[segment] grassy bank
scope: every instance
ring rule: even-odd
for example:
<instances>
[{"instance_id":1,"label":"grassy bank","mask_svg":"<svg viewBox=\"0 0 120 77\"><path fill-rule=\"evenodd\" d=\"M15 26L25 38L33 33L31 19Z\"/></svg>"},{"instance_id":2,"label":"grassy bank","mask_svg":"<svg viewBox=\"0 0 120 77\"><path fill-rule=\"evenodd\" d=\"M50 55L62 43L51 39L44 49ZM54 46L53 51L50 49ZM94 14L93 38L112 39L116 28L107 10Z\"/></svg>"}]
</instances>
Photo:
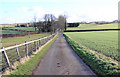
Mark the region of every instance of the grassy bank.
<instances>
[{"instance_id":1,"label":"grassy bank","mask_svg":"<svg viewBox=\"0 0 120 77\"><path fill-rule=\"evenodd\" d=\"M3 41L2 46L5 47L11 46L17 44L25 43L25 41L29 41L38 39L46 36L51 35L48 33L44 33L40 34L34 34L30 35L30 39L28 35L24 36L17 37L13 37L3 38Z\"/></svg>"},{"instance_id":2,"label":"grassy bank","mask_svg":"<svg viewBox=\"0 0 120 77\"><path fill-rule=\"evenodd\" d=\"M120 74L120 72L117 71L119 71L118 67L119 66L109 61L105 58L104 57L100 57L100 56L94 53L92 53L86 49L82 47L76 42L74 41L64 34L65 37L69 44L72 48L77 54L90 68L99 76L103 76L106 77L104 76L108 77L111 76L118 77L118 74Z\"/></svg>"},{"instance_id":3,"label":"grassy bank","mask_svg":"<svg viewBox=\"0 0 120 77\"><path fill-rule=\"evenodd\" d=\"M33 70L37 65L42 58L51 46L57 37L57 34L53 39L52 41L51 41L40 50L42 51L40 51L36 54L28 61L23 64L19 64L21 65L17 66L17 70L14 72L13 72L10 74L11 76L16 75L31 75Z\"/></svg>"}]
</instances>

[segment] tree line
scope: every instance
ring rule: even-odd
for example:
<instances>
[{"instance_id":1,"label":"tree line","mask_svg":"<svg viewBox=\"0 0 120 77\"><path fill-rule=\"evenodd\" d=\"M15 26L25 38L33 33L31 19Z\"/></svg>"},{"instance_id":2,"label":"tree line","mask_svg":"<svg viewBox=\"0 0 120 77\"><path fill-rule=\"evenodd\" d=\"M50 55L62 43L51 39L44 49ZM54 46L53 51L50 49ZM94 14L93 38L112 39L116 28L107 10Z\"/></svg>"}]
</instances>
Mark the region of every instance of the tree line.
<instances>
[{"instance_id":1,"label":"tree line","mask_svg":"<svg viewBox=\"0 0 120 77\"><path fill-rule=\"evenodd\" d=\"M48 32L52 33L56 32L57 28L59 30L65 31L63 30L66 30L66 16L64 15L59 15L57 19L53 14L45 14L43 18L45 20L43 21L37 21L36 23L37 18L38 17L34 16L34 20L33 25L35 27L35 31L36 31L38 27L38 33L44 32Z\"/></svg>"},{"instance_id":2,"label":"tree line","mask_svg":"<svg viewBox=\"0 0 120 77\"><path fill-rule=\"evenodd\" d=\"M68 23L68 27L78 27L79 25L79 23Z\"/></svg>"}]
</instances>

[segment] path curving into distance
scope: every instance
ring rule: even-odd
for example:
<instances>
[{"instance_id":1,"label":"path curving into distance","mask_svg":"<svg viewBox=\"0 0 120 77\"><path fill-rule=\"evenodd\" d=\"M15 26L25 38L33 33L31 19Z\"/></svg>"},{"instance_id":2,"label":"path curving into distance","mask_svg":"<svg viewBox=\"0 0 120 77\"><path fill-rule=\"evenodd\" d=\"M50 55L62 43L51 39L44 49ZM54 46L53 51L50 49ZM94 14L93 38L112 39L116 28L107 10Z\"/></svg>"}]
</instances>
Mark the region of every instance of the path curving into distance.
<instances>
[{"instance_id":1,"label":"path curving into distance","mask_svg":"<svg viewBox=\"0 0 120 77\"><path fill-rule=\"evenodd\" d=\"M52 46L47 53L40 62L36 69L33 71L33 75L84 75L91 76L95 76L95 72L94 74L91 69L80 59L70 47L61 33L59 33L57 38L53 45Z\"/></svg>"}]
</instances>

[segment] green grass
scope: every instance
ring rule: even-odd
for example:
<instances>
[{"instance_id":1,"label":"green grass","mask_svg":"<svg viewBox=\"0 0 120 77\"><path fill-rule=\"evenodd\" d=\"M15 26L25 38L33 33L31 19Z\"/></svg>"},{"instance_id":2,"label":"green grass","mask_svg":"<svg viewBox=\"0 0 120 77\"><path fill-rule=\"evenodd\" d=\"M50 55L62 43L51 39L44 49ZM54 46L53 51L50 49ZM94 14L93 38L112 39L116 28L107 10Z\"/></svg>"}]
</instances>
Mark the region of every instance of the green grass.
<instances>
[{"instance_id":1,"label":"green grass","mask_svg":"<svg viewBox=\"0 0 120 77\"><path fill-rule=\"evenodd\" d=\"M118 23L114 23L110 24L105 24L101 25L95 24L81 24L77 27L71 27L73 28L68 27L67 30L84 30L97 29L118 29Z\"/></svg>"},{"instance_id":2,"label":"green grass","mask_svg":"<svg viewBox=\"0 0 120 77\"><path fill-rule=\"evenodd\" d=\"M9 27L5 29L15 29L28 31L35 31L35 28L33 27ZM18 31L6 30L0 30L0 33L6 34L13 33L25 33L22 31ZM38 29L37 28L37 30L38 30Z\"/></svg>"},{"instance_id":3,"label":"green grass","mask_svg":"<svg viewBox=\"0 0 120 77\"><path fill-rule=\"evenodd\" d=\"M72 39L65 35L64 35L69 44L79 57L81 57L84 62L99 76L99 77L103 76L101 77L118 77L118 75L120 72L118 69L119 65L117 64L115 64L103 57L98 55L98 54L90 52L89 50L82 47L76 42Z\"/></svg>"},{"instance_id":4,"label":"green grass","mask_svg":"<svg viewBox=\"0 0 120 77\"><path fill-rule=\"evenodd\" d=\"M15 29L22 30L31 31L35 31L35 28L33 27L10 27L6 29ZM37 30L38 30L38 29L37 28Z\"/></svg>"},{"instance_id":5,"label":"green grass","mask_svg":"<svg viewBox=\"0 0 120 77\"><path fill-rule=\"evenodd\" d=\"M21 31L16 31L6 30L0 30L0 33L4 34L15 33L25 33Z\"/></svg>"},{"instance_id":6,"label":"green grass","mask_svg":"<svg viewBox=\"0 0 120 77\"><path fill-rule=\"evenodd\" d=\"M41 59L45 54L47 50L51 47L52 43L54 42L57 37L58 36L55 36L52 41L42 48L42 50L38 52L38 53L33 56L35 57L33 57L28 61L23 64L19 64L21 65L17 66L17 70L14 72L13 72L10 74L11 76L16 75L31 75L32 73L32 71L37 65Z\"/></svg>"},{"instance_id":7,"label":"green grass","mask_svg":"<svg viewBox=\"0 0 120 77\"><path fill-rule=\"evenodd\" d=\"M80 44L81 44L86 47L88 48L96 51L112 58L116 60L118 60L118 31L100 31L96 32L95 31L91 32L68 32L64 33L66 34L72 38L72 39L76 41Z\"/></svg>"},{"instance_id":8,"label":"green grass","mask_svg":"<svg viewBox=\"0 0 120 77\"><path fill-rule=\"evenodd\" d=\"M24 36L17 37L13 37L3 38L3 41L2 46L5 47L11 46L16 44L25 43L25 41L29 41L38 39L46 36L51 35L48 33L45 33L41 34L34 34L30 35L30 39L28 35Z\"/></svg>"},{"instance_id":9,"label":"green grass","mask_svg":"<svg viewBox=\"0 0 120 77\"><path fill-rule=\"evenodd\" d=\"M0 25L0 27L15 27L15 25Z\"/></svg>"}]
</instances>

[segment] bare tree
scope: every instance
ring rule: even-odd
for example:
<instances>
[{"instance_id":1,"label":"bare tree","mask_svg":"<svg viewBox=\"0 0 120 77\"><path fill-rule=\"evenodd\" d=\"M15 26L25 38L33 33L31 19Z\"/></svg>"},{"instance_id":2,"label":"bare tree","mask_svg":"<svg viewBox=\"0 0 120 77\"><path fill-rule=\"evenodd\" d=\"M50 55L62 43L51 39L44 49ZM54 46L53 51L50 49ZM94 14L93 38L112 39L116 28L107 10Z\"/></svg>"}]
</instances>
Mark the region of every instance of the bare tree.
<instances>
[{"instance_id":1,"label":"bare tree","mask_svg":"<svg viewBox=\"0 0 120 77\"><path fill-rule=\"evenodd\" d=\"M56 24L57 18L53 15L51 13L51 28L52 32L56 32L55 31L57 28L57 22Z\"/></svg>"},{"instance_id":2,"label":"bare tree","mask_svg":"<svg viewBox=\"0 0 120 77\"><path fill-rule=\"evenodd\" d=\"M62 15L61 14L58 18L58 24L60 29L63 30L65 29L66 22L66 18Z\"/></svg>"},{"instance_id":3,"label":"bare tree","mask_svg":"<svg viewBox=\"0 0 120 77\"><path fill-rule=\"evenodd\" d=\"M50 33L54 32L55 28L55 24L54 26L56 19L56 17L54 15L50 14L45 14L44 18L45 22L44 20L45 24L45 30L48 32L52 32Z\"/></svg>"},{"instance_id":4,"label":"bare tree","mask_svg":"<svg viewBox=\"0 0 120 77\"><path fill-rule=\"evenodd\" d=\"M67 28L67 15L64 14L65 24L65 32Z\"/></svg>"},{"instance_id":5,"label":"bare tree","mask_svg":"<svg viewBox=\"0 0 120 77\"><path fill-rule=\"evenodd\" d=\"M39 29L39 33L42 32L50 32L51 34L55 32L57 29L66 30L66 16L65 15L61 15L57 18L52 14L45 14L43 18L45 20L43 21L36 22L36 24L35 24L38 29ZM34 19L36 20L36 16Z\"/></svg>"}]
</instances>

